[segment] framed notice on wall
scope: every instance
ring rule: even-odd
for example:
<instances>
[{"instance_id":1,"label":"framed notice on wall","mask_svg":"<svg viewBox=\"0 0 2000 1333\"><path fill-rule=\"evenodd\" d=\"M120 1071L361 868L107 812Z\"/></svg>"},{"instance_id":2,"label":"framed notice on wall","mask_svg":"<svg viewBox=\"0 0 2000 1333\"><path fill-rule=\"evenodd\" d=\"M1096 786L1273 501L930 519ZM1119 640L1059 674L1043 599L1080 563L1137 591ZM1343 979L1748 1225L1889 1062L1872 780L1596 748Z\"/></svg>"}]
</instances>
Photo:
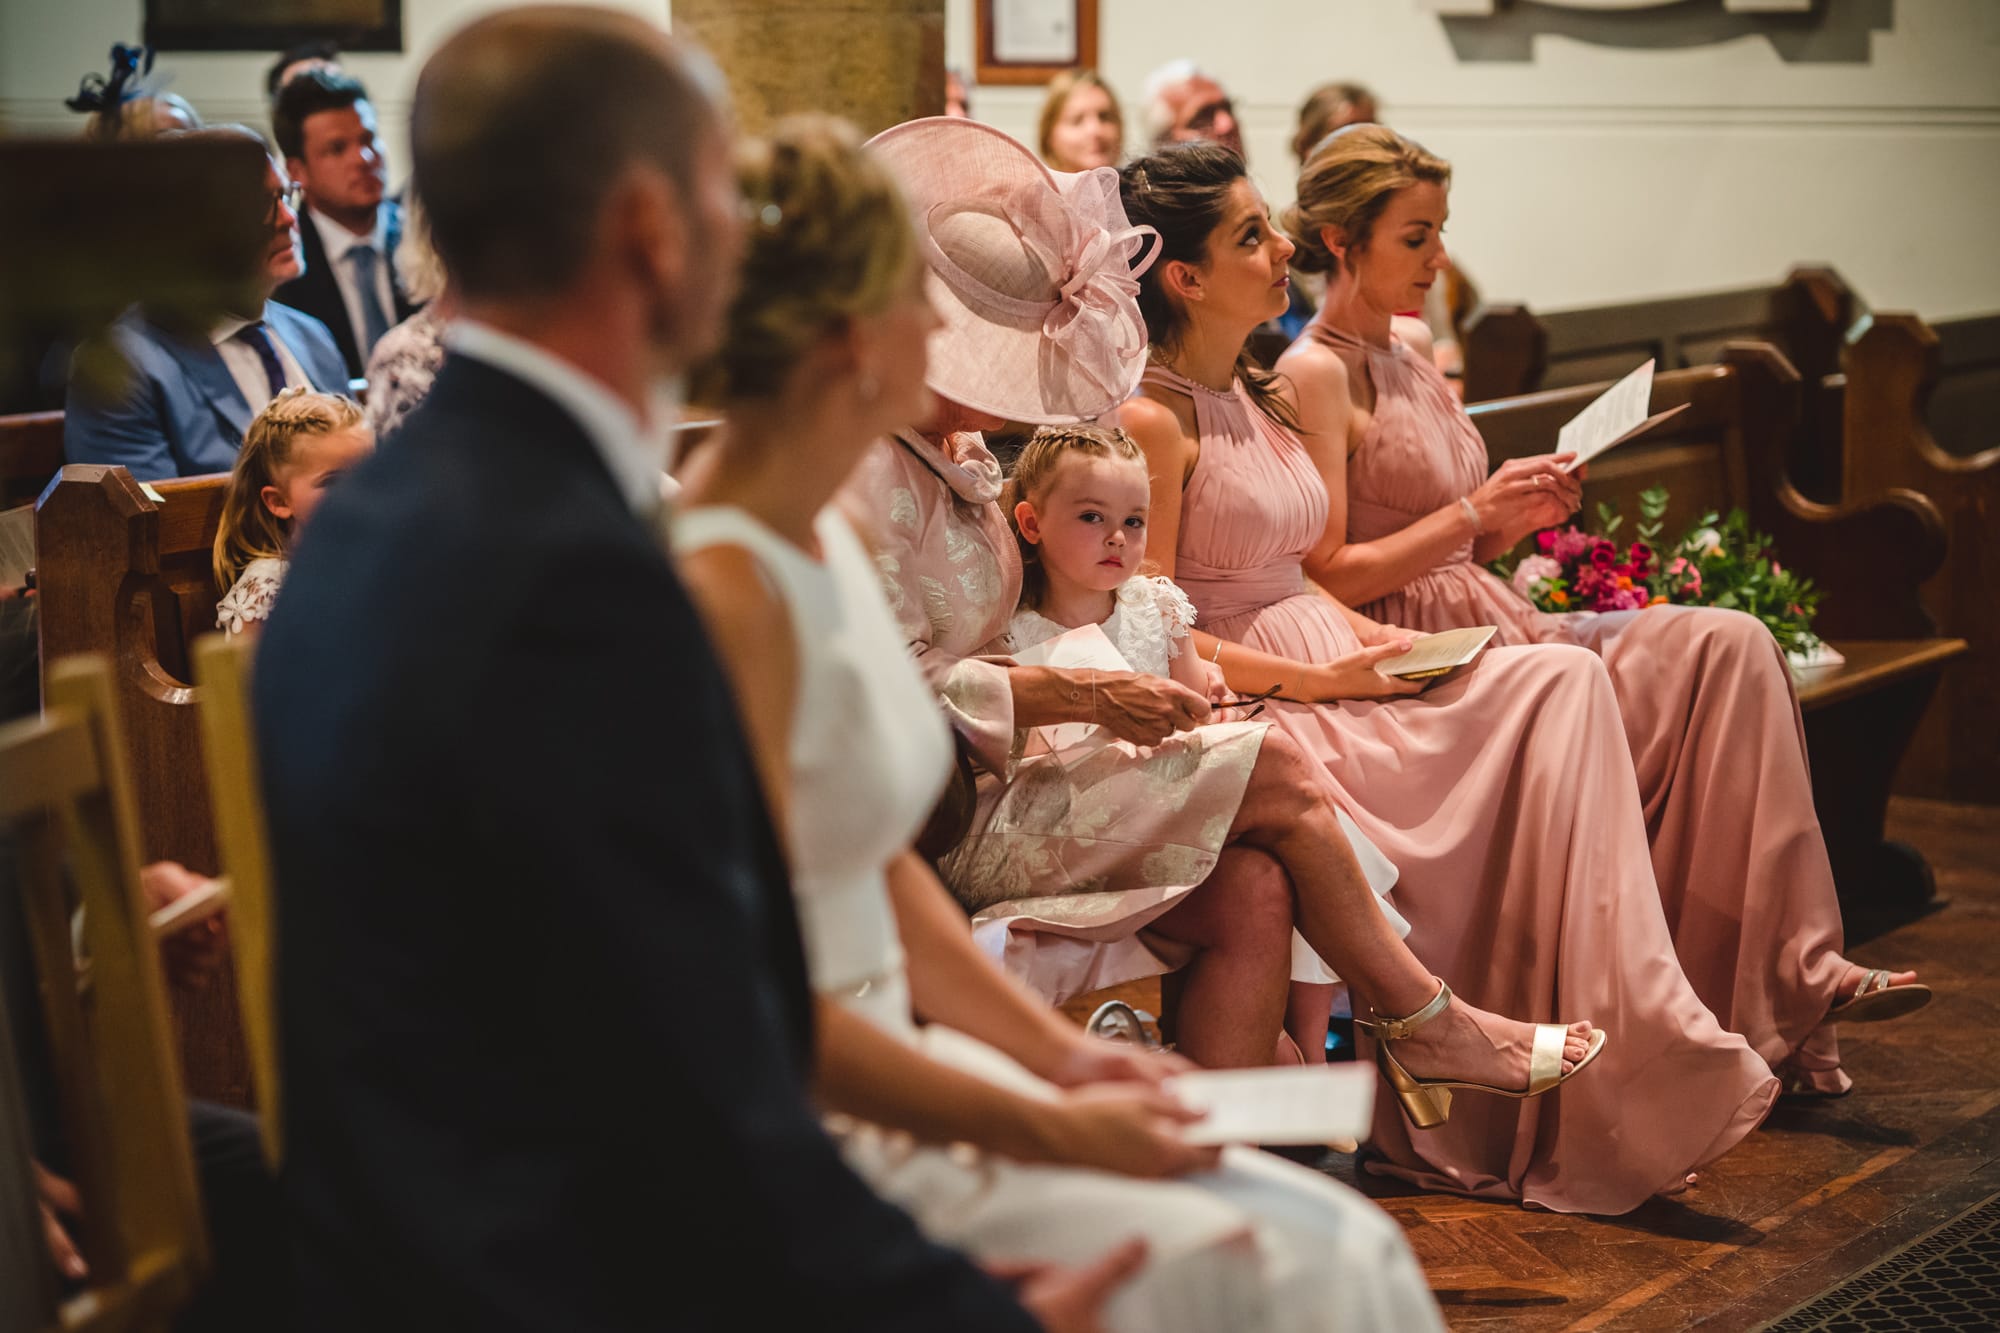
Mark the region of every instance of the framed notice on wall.
<instances>
[{"instance_id":1,"label":"framed notice on wall","mask_svg":"<svg viewBox=\"0 0 2000 1333\"><path fill-rule=\"evenodd\" d=\"M331 40L347 51L403 51L402 0L144 0L144 41L160 51L253 51L274 53L310 40Z\"/></svg>"},{"instance_id":2,"label":"framed notice on wall","mask_svg":"<svg viewBox=\"0 0 2000 1333\"><path fill-rule=\"evenodd\" d=\"M977 39L976 84L1031 85L1044 83L1066 69L1095 66L1097 58L1098 0L975 0Z\"/></svg>"}]
</instances>

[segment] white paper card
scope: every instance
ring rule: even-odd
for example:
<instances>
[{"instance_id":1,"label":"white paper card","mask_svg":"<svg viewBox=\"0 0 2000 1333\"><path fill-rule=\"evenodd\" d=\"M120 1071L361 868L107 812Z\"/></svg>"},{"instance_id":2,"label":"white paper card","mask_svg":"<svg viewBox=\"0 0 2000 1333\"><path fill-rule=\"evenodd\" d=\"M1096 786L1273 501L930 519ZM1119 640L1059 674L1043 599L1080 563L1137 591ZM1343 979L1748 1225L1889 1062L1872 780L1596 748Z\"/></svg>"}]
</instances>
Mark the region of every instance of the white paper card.
<instances>
[{"instance_id":1,"label":"white paper card","mask_svg":"<svg viewBox=\"0 0 2000 1333\"><path fill-rule=\"evenodd\" d=\"M1187 1140L1197 1144L1306 1145L1365 1139L1369 1133L1377 1078L1372 1065L1341 1064L1196 1071L1167 1079L1164 1086L1184 1104L1207 1112L1205 1118L1186 1127Z\"/></svg>"},{"instance_id":2,"label":"white paper card","mask_svg":"<svg viewBox=\"0 0 2000 1333\"><path fill-rule=\"evenodd\" d=\"M1071 65L1080 61L1076 21L1078 7L1074 0L993 0L991 9L993 58L1000 63Z\"/></svg>"},{"instance_id":3,"label":"white paper card","mask_svg":"<svg viewBox=\"0 0 2000 1333\"><path fill-rule=\"evenodd\" d=\"M1479 654L1497 631L1495 625L1457 629L1434 634L1418 636L1408 652L1378 663L1377 670L1391 676L1417 676L1443 672L1468 663Z\"/></svg>"},{"instance_id":4,"label":"white paper card","mask_svg":"<svg viewBox=\"0 0 2000 1333\"><path fill-rule=\"evenodd\" d=\"M1041 665L1064 669L1130 672L1132 668L1101 628L1095 624L1079 627L1012 654L1014 660L1024 665ZM1065 723L1033 729L1049 749L1062 749L1087 739L1096 728L1092 723ZM1080 682L1079 687L1087 692L1089 685Z\"/></svg>"},{"instance_id":5,"label":"white paper card","mask_svg":"<svg viewBox=\"0 0 2000 1333\"><path fill-rule=\"evenodd\" d=\"M1571 471L1621 441L1647 420L1656 361L1649 358L1644 364L1609 388L1560 430L1556 453L1573 452L1578 456L1564 471Z\"/></svg>"}]
</instances>

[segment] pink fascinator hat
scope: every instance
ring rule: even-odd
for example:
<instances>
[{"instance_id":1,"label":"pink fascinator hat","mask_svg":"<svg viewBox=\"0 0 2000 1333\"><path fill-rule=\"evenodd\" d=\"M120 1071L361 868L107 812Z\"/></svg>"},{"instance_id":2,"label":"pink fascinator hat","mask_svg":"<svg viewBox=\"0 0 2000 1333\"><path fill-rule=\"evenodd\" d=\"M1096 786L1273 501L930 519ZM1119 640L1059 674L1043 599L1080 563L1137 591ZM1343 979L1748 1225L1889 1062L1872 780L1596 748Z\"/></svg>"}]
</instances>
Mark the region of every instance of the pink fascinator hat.
<instances>
[{"instance_id":1,"label":"pink fascinator hat","mask_svg":"<svg viewBox=\"0 0 2000 1333\"><path fill-rule=\"evenodd\" d=\"M1108 166L1077 174L1051 171L1024 145L988 125L940 116L904 123L877 135L866 147L893 171L910 202L920 251L928 264L927 288L944 325L930 340L928 386L945 399L1017 422L1049 424L1097 418L1132 394L1145 368L1147 337L1137 302L1138 278L1160 252L1154 228L1130 225L1120 200L1118 174Z\"/></svg>"}]
</instances>

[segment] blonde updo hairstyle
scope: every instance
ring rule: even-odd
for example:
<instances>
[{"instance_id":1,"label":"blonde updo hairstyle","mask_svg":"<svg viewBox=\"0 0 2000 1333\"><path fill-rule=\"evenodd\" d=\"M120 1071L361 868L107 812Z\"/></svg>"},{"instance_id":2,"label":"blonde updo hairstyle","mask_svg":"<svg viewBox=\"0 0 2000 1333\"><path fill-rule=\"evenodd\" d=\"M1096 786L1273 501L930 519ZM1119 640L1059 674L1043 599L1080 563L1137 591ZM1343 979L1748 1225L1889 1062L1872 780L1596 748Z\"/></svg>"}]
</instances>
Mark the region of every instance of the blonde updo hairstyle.
<instances>
[{"instance_id":1,"label":"blonde updo hairstyle","mask_svg":"<svg viewBox=\"0 0 2000 1333\"><path fill-rule=\"evenodd\" d=\"M862 148L859 134L845 121L821 115L801 115L780 121L768 138L746 142L739 154L738 168L747 225L746 252L720 350L691 376L691 399L709 405L774 397L794 368L820 338L846 322L882 314L904 288L920 259L906 201L888 171Z\"/></svg>"},{"instance_id":2,"label":"blonde updo hairstyle","mask_svg":"<svg viewBox=\"0 0 2000 1333\"><path fill-rule=\"evenodd\" d=\"M234 462L212 549L213 570L219 588L226 590L254 559L287 557L290 522L270 512L261 494L291 462L298 441L328 435L360 426L364 418L360 407L348 398L297 387L281 391L250 424Z\"/></svg>"},{"instance_id":3,"label":"blonde updo hairstyle","mask_svg":"<svg viewBox=\"0 0 2000 1333\"><path fill-rule=\"evenodd\" d=\"M1038 118L1037 147L1041 160L1052 165L1053 151L1052 137L1068 100L1079 89L1091 87L1103 90L1110 102L1113 119L1118 128L1122 144L1124 129L1122 109L1116 95L1098 73L1091 69L1075 69L1059 73L1051 80Z\"/></svg>"},{"instance_id":4,"label":"blonde updo hairstyle","mask_svg":"<svg viewBox=\"0 0 2000 1333\"><path fill-rule=\"evenodd\" d=\"M1128 460L1146 466L1145 454L1123 428L1085 423L1040 427L1019 454L1004 486L999 503L1019 546L1023 575L1020 605L1037 610L1047 592L1047 574L1041 566L1037 546L1023 538L1015 511L1022 499L1041 506L1064 459L1074 456Z\"/></svg>"},{"instance_id":5,"label":"blonde updo hairstyle","mask_svg":"<svg viewBox=\"0 0 2000 1333\"><path fill-rule=\"evenodd\" d=\"M1290 263L1305 273L1331 273L1338 267L1322 233L1330 226L1342 235L1350 251L1364 250L1387 203L1396 192L1423 182L1448 189L1451 177L1451 165L1414 142L1379 124L1357 124L1335 132L1317 147L1301 171L1296 201L1285 210L1280 223L1297 248Z\"/></svg>"}]
</instances>

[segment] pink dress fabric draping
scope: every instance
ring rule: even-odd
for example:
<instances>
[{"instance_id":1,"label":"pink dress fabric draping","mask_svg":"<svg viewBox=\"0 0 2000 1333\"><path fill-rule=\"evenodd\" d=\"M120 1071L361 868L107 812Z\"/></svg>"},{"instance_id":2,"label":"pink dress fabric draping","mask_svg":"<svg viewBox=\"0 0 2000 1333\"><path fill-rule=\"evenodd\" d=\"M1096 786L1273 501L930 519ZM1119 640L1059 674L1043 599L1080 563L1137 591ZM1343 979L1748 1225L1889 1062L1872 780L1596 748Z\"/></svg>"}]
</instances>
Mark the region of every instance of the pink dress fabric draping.
<instances>
[{"instance_id":1,"label":"pink dress fabric draping","mask_svg":"<svg viewBox=\"0 0 2000 1333\"><path fill-rule=\"evenodd\" d=\"M979 766L977 807L970 835L940 866L941 877L974 916L974 937L1013 974L1052 1001L1177 968L1188 960L1184 949L1147 927L1212 873L1244 794L1268 724L1228 722L1181 734L1146 750L1115 740L1095 740L1086 753L1022 755L1003 652L1022 584L1017 545L997 503L1001 469L978 435L950 436L947 455L918 439L883 441L866 457L840 496L840 504L873 550L887 599L918 664Z\"/></svg>"},{"instance_id":2,"label":"pink dress fabric draping","mask_svg":"<svg viewBox=\"0 0 2000 1333\"><path fill-rule=\"evenodd\" d=\"M1613 613L1544 614L1474 560L1469 540L1443 563L1362 610L1377 619L1424 631L1497 624L1496 643L1576 643L1602 656L1618 700L1645 814L1654 871L1679 958L1696 992L1727 1028L1744 1036L1767 1061L1820 1093L1843 1093L1852 1084L1840 1067L1835 1029L1823 1021L1845 972L1842 922L1831 867L1813 804L1801 716L1784 656L1762 623L1740 611L1667 605ZM1400 341L1375 349L1315 322L1309 334L1369 375L1377 393L1373 419L1347 466L1349 542L1381 539L1478 488L1488 474L1484 442L1430 360Z\"/></svg>"},{"instance_id":3,"label":"pink dress fabric draping","mask_svg":"<svg viewBox=\"0 0 2000 1333\"><path fill-rule=\"evenodd\" d=\"M1269 714L1327 768L1359 826L1401 871L1393 902L1412 925L1409 947L1471 1004L1537 1023L1588 1018L1610 1033L1604 1054L1577 1080L1538 1100L1460 1095L1444 1127L1413 1131L1384 1086L1374 1119L1372 1168L1427 1187L1575 1212L1623 1214L1728 1150L1762 1121L1779 1089L1767 1066L1740 1037L1724 1031L1693 992L1675 959L1647 856L1644 827L1613 693L1600 661L1577 647L1496 648L1419 696L1391 701L1272 705ZM1327 493L1300 442L1252 406L1241 387L1222 395L1155 366L1146 377L1194 400L1201 454L1185 492L1175 574L1202 612L1202 627L1222 638L1301 661L1323 662L1358 649L1357 638L1330 598L1308 585L1301 563L1326 523Z\"/></svg>"}]
</instances>

